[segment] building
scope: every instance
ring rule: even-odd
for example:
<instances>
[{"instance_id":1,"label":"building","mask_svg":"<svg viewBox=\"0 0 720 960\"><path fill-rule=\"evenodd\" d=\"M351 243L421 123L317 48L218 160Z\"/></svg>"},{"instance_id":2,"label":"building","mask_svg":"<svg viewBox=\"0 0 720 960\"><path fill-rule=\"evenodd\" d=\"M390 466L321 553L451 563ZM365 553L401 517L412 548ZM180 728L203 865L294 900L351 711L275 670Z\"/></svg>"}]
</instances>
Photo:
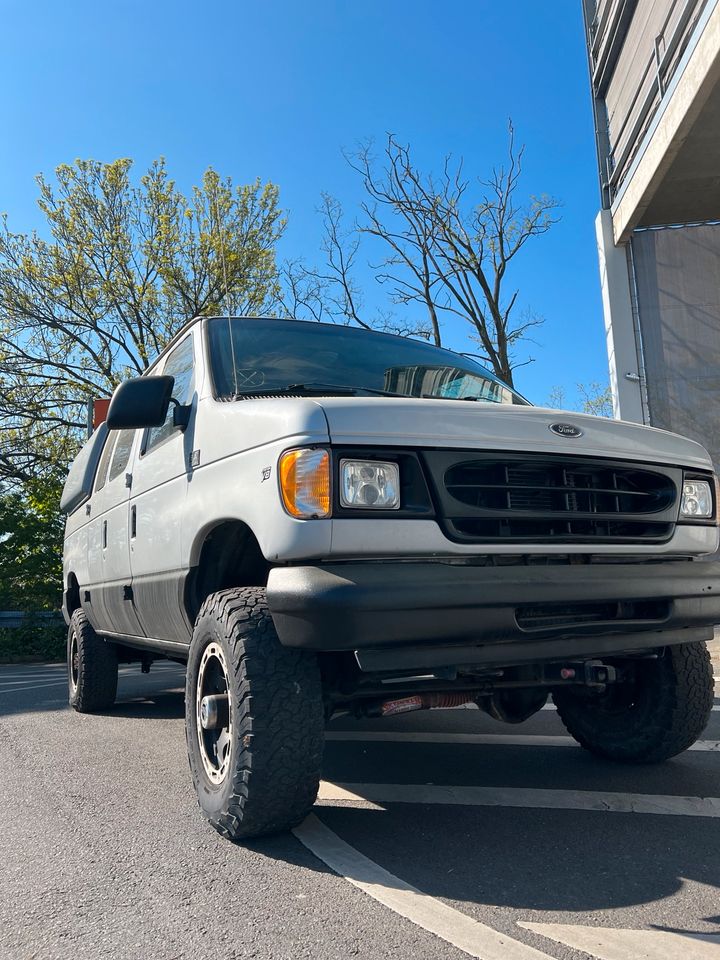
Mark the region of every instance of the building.
<instances>
[{"instance_id":1,"label":"building","mask_svg":"<svg viewBox=\"0 0 720 960\"><path fill-rule=\"evenodd\" d=\"M600 177L601 209L596 223L611 383L616 416L668 429L701 440L720 467L720 0L583 0L589 57Z\"/></svg>"}]
</instances>

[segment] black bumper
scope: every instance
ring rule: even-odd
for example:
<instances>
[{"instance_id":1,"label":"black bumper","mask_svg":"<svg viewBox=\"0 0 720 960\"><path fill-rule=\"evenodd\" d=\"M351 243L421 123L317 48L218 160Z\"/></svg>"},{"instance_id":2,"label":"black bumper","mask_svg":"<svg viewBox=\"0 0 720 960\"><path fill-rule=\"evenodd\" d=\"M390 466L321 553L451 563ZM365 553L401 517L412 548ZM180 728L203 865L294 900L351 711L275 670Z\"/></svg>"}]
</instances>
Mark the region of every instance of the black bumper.
<instances>
[{"instance_id":1,"label":"black bumper","mask_svg":"<svg viewBox=\"0 0 720 960\"><path fill-rule=\"evenodd\" d=\"M720 563L671 561L654 563L541 565L489 567L426 561L422 562L372 562L277 568L272 570L268 586L268 603L282 644L319 651L354 651L363 670L376 670L457 665L505 665L573 657L590 657L640 650L712 638L714 623L720 623Z\"/></svg>"}]
</instances>

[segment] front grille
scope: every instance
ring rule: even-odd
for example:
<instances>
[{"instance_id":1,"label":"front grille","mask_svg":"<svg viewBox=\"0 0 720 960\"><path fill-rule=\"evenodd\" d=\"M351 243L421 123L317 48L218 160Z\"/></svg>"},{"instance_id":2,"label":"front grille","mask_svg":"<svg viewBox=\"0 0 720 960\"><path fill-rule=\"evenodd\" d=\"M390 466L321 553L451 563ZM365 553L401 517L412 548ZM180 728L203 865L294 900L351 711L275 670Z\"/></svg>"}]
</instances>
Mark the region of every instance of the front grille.
<instances>
[{"instance_id":1,"label":"front grille","mask_svg":"<svg viewBox=\"0 0 720 960\"><path fill-rule=\"evenodd\" d=\"M672 535L677 514L676 499L682 472L668 468L649 469L637 464L573 457L485 454L470 458L464 453L427 452L426 457L436 488L447 533L454 540L474 542L511 541L540 542L662 542Z\"/></svg>"}]
</instances>

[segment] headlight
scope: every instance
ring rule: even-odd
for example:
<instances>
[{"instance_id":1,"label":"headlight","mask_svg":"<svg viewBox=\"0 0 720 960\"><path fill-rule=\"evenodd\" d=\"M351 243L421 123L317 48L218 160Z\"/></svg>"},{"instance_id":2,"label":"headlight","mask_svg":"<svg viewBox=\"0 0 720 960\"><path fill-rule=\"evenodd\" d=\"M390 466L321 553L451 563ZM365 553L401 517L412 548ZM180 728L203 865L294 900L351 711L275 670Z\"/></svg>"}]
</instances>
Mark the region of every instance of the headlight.
<instances>
[{"instance_id":1,"label":"headlight","mask_svg":"<svg viewBox=\"0 0 720 960\"><path fill-rule=\"evenodd\" d=\"M279 476L281 493L286 510L292 516L303 519L323 518L330 516L330 458L327 450L306 448L288 451L282 454L279 461Z\"/></svg>"},{"instance_id":2,"label":"headlight","mask_svg":"<svg viewBox=\"0 0 720 960\"><path fill-rule=\"evenodd\" d=\"M340 460L340 502L345 507L361 509L400 509L400 487L399 468L397 464L388 462L353 460Z\"/></svg>"},{"instance_id":3,"label":"headlight","mask_svg":"<svg viewBox=\"0 0 720 960\"><path fill-rule=\"evenodd\" d=\"M684 479L680 512L681 518L708 519L713 516L713 501L711 481Z\"/></svg>"}]
</instances>

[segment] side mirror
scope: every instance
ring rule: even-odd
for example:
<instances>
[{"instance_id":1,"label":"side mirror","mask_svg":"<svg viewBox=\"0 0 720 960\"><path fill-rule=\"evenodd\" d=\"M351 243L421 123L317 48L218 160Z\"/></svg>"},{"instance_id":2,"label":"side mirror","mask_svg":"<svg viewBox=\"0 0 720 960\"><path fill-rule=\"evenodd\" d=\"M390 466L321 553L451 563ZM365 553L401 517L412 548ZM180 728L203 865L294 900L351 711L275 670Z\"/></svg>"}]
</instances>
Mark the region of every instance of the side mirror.
<instances>
[{"instance_id":1,"label":"side mirror","mask_svg":"<svg viewBox=\"0 0 720 960\"><path fill-rule=\"evenodd\" d=\"M174 376L148 376L132 379L121 383L116 389L111 400L106 419L108 430L133 429L161 426L166 419L174 384Z\"/></svg>"}]
</instances>

